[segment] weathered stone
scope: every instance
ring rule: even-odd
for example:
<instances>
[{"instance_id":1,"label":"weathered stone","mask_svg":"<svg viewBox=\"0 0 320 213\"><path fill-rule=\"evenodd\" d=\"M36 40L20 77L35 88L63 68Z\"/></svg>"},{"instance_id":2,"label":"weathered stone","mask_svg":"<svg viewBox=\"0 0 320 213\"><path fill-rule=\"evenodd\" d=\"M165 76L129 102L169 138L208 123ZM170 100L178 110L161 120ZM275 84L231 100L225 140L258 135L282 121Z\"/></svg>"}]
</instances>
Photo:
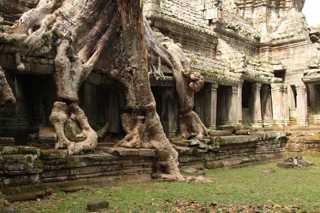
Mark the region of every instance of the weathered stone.
<instances>
[{"instance_id":1,"label":"weathered stone","mask_svg":"<svg viewBox=\"0 0 320 213\"><path fill-rule=\"evenodd\" d=\"M51 195L52 193L52 191L48 189L44 189L46 190L39 190L35 191L23 192L23 191L16 194L11 194L7 195L7 199L11 202L24 201L28 201L33 200L42 199Z\"/></svg>"},{"instance_id":2,"label":"weathered stone","mask_svg":"<svg viewBox=\"0 0 320 213\"><path fill-rule=\"evenodd\" d=\"M5 207L1 209L0 208L0 213L18 213L18 210L12 207Z\"/></svg>"},{"instance_id":3,"label":"weathered stone","mask_svg":"<svg viewBox=\"0 0 320 213\"><path fill-rule=\"evenodd\" d=\"M209 169L213 169L220 168L224 167L224 166L223 162L219 161L206 161L205 164L205 168Z\"/></svg>"},{"instance_id":4,"label":"weathered stone","mask_svg":"<svg viewBox=\"0 0 320 213\"><path fill-rule=\"evenodd\" d=\"M2 155L17 155L22 154L20 155L27 154L35 155L39 156L40 154L40 149L34 147L26 146L7 146L0 148L0 151Z\"/></svg>"},{"instance_id":5,"label":"weathered stone","mask_svg":"<svg viewBox=\"0 0 320 213\"><path fill-rule=\"evenodd\" d=\"M143 19L140 4L129 4L127 9L136 12L129 21L133 24L122 24L118 16L122 11L113 4L99 8L95 3L82 5L80 1L73 1L73 6L56 1L41 1L37 7L38 0L0 0L0 25L1 37L0 64L5 70L0 69L0 102L8 102L8 94L17 95L17 107L0 108L0 135L10 136L10 146L0 137L0 185L8 186L69 181L107 176L151 175L156 167L175 173L177 179L182 179L178 167L178 157L182 165L203 165L209 168L240 165L280 157L287 139L284 127L289 130L296 126L305 128L309 124L320 124L319 96L320 92L320 34L318 30L310 31L301 12L304 1L287 0L267 1L262 4L260 0L244 1L184 1L180 0L146 1L143 10L148 20ZM316 140L306 140L301 143L288 144L289 151L302 151L307 148L320 150ZM178 146L179 157L165 134L169 137L178 136L171 141ZM33 145L41 147L16 146L12 143L28 144L31 137ZM109 39L95 41L104 31ZM49 26L42 26L47 20L54 18ZM109 14L102 17L96 17L99 12ZM48 119L52 104L51 125ZM101 146L94 150L98 144L97 129ZM112 147L116 143L128 148ZM105 19L114 16L115 23ZM88 58L99 55L93 62ZM19 24L11 25L20 17ZM56 35L63 35L64 39L58 39ZM122 141L123 131L127 134ZM110 32L118 34L110 37ZM76 38L80 42L71 42Z\"/></svg>"},{"instance_id":6,"label":"weathered stone","mask_svg":"<svg viewBox=\"0 0 320 213\"><path fill-rule=\"evenodd\" d=\"M295 157L291 157L287 159L283 160L283 161L278 163L277 166L283 168L297 168L308 167L313 165L313 163L305 160L301 156L297 156Z\"/></svg>"},{"instance_id":7,"label":"weathered stone","mask_svg":"<svg viewBox=\"0 0 320 213\"><path fill-rule=\"evenodd\" d=\"M85 189L85 187L81 186L69 186L71 187L62 188L62 191L66 193L72 193L80 191Z\"/></svg>"},{"instance_id":8,"label":"weathered stone","mask_svg":"<svg viewBox=\"0 0 320 213\"><path fill-rule=\"evenodd\" d=\"M96 202L88 203L87 206L87 211L90 212L96 212L102 210L108 209L109 207L109 202L105 201L98 201Z\"/></svg>"},{"instance_id":9,"label":"weathered stone","mask_svg":"<svg viewBox=\"0 0 320 213\"><path fill-rule=\"evenodd\" d=\"M9 206L9 204L5 197L0 190L0 210L5 208Z\"/></svg>"}]
</instances>

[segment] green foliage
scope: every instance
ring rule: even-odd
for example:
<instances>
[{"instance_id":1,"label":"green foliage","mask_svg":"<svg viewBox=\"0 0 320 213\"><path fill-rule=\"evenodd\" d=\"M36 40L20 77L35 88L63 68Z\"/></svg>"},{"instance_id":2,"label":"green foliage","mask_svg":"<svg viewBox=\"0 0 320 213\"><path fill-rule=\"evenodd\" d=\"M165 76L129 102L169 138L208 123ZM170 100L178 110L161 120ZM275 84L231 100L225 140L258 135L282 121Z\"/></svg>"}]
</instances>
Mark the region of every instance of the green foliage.
<instances>
[{"instance_id":1,"label":"green foliage","mask_svg":"<svg viewBox=\"0 0 320 213\"><path fill-rule=\"evenodd\" d=\"M266 164L234 169L221 169L211 170L207 172L207 176L213 179L212 183L159 182L154 182L135 184L123 184L116 186L108 187L110 186L95 188L71 194L57 193L46 200L17 204L23 212L75 212L79 213L84 212L87 202L105 200L109 202L113 213L117 208L122 212L161 212L168 212L174 207L176 200L185 201L196 201L202 204L208 203L231 204L239 205L243 204L250 205L258 205L274 203L282 205L299 206L309 210L313 210L320 209L320 202L319 198L320 190L320 158L312 157L306 159L314 162L316 166L300 169L286 169L278 168L275 163L270 163Z\"/></svg>"}]
</instances>

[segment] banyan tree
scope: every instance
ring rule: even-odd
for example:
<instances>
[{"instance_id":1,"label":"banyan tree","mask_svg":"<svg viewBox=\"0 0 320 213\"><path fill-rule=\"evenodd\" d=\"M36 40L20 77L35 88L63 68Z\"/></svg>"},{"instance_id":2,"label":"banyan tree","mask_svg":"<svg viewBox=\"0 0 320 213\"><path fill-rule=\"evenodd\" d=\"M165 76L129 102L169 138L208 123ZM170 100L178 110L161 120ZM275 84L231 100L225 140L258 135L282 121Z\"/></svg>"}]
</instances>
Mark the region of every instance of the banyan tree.
<instances>
[{"instance_id":1,"label":"banyan tree","mask_svg":"<svg viewBox=\"0 0 320 213\"><path fill-rule=\"evenodd\" d=\"M29 54L48 55L54 55L54 74L56 86L56 98L50 117L50 121L57 135L56 149L66 148L69 154L77 154L85 150L93 150L97 145L98 137L96 132L90 125L86 115L79 105L78 93L81 85L92 72L97 72L106 76L119 84L125 99L125 109L121 116L122 126L126 134L124 138L116 145L120 146L138 148L142 147L154 148L158 151L160 160L166 162L167 174L162 177L177 179L183 179L178 167L178 154L166 136L157 113L155 100L151 91L149 77L154 67L159 65L166 66L172 71L176 83L179 105L180 131L184 139L194 136L201 140L208 132L197 114L193 110L193 95L200 90L204 83L203 77L199 74L190 71L190 63L180 46L160 33L155 33L142 13L142 0L40 0L36 7L24 13L16 23L0 34L0 41L16 47L16 65L18 71L24 71L26 68L22 57ZM12 92L5 78L4 71L0 68L0 101L16 102ZM65 124L70 121L75 123L82 131L71 139L66 133Z\"/></svg>"}]
</instances>

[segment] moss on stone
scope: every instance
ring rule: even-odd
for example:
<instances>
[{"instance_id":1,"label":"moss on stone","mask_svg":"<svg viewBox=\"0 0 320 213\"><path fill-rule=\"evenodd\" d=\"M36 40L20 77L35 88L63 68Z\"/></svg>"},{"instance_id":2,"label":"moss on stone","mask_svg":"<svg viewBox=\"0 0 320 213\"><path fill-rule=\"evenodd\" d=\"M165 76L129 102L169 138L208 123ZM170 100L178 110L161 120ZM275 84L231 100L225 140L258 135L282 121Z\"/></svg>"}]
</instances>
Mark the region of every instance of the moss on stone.
<instances>
[{"instance_id":1,"label":"moss on stone","mask_svg":"<svg viewBox=\"0 0 320 213\"><path fill-rule=\"evenodd\" d=\"M40 156L40 149L36 148L37 147L23 146L5 146L1 148L0 149L0 154L5 155L23 154L31 154Z\"/></svg>"}]
</instances>

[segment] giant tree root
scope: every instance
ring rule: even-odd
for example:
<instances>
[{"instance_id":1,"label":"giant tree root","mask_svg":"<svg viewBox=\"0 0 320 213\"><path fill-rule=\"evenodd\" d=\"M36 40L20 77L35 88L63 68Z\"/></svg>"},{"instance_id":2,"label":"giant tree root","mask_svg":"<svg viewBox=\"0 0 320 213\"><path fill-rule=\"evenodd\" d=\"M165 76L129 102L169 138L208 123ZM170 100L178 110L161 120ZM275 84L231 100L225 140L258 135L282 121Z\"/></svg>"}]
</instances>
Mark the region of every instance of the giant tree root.
<instances>
[{"instance_id":1,"label":"giant tree root","mask_svg":"<svg viewBox=\"0 0 320 213\"><path fill-rule=\"evenodd\" d=\"M185 178L180 174L179 164L178 153L168 139L165 134L158 115L154 110L146 113L146 127L148 131L146 131L147 135L145 135L145 140L147 139L152 146L156 149L159 155L159 162L165 163L166 167L165 171L160 176L160 178L170 180L177 180L181 181Z\"/></svg>"},{"instance_id":2,"label":"giant tree root","mask_svg":"<svg viewBox=\"0 0 320 213\"><path fill-rule=\"evenodd\" d=\"M16 102L16 100L9 84L6 79L6 77L4 71L0 65L0 106L7 104L15 104Z\"/></svg>"},{"instance_id":3,"label":"giant tree root","mask_svg":"<svg viewBox=\"0 0 320 213\"><path fill-rule=\"evenodd\" d=\"M50 116L50 120L54 127L57 135L58 140L56 144L56 149L63 148L67 147L69 155L78 154L82 151L90 150L94 150L97 145L98 137L95 131L91 127L85 114L81 108L75 103L68 105L63 102L55 102L52 112ZM66 135L66 127L65 129L66 122L71 119L77 123L81 132L74 138L82 138L82 141L73 141L69 139Z\"/></svg>"},{"instance_id":4,"label":"giant tree root","mask_svg":"<svg viewBox=\"0 0 320 213\"><path fill-rule=\"evenodd\" d=\"M158 60L160 60L162 64L172 70L173 75L176 83L176 90L178 95L180 124L180 133L183 138L188 138L192 136L196 136L196 138L201 139L208 134L207 129L197 114L192 110L194 106L194 95L204 86L204 78L200 73L194 72L190 72L190 60L186 56L180 44L175 43L173 40L165 36L159 32L153 32L147 21L145 20L146 41L149 51L149 57L152 63L159 63Z\"/></svg>"},{"instance_id":5,"label":"giant tree root","mask_svg":"<svg viewBox=\"0 0 320 213\"><path fill-rule=\"evenodd\" d=\"M157 178L168 180L184 180L184 178L181 174L179 168L178 153L170 142L167 138L165 134L161 125L160 119L155 110L155 108L152 108L143 115L138 115L134 113L124 113L122 116L122 124L127 134L120 142L115 145L117 147L121 146L127 148L154 148L158 152L159 162L158 171Z\"/></svg>"},{"instance_id":6,"label":"giant tree root","mask_svg":"<svg viewBox=\"0 0 320 213\"><path fill-rule=\"evenodd\" d=\"M139 116L131 113L129 117L124 119L124 123L127 134L123 141L123 146L139 147L148 144L158 150L160 158L167 164L166 173L173 179L182 179L178 166L178 155L166 137L155 109L154 99L151 90L148 73L147 51L145 46L142 7L142 1L128 0L40 0L37 7L23 14L21 18L10 30L6 35L0 35L0 39L7 39L7 41L13 41L19 38L17 46L26 46L27 52L39 54L46 51L55 54L55 78L57 89L57 101L52 110L50 120L56 131L58 139L56 148L67 148L70 154L77 154L84 150L94 149L97 144L97 134L90 126L84 113L78 105L78 93L82 82L86 80L89 74L94 70L116 78L118 83L124 88L128 109L139 110ZM76 123L80 130L79 135L74 135L77 131L68 132L66 127L68 123ZM17 56L17 65L22 70L24 69L20 54L25 52L21 50ZM140 113L142 107L151 103L151 110Z\"/></svg>"},{"instance_id":7,"label":"giant tree root","mask_svg":"<svg viewBox=\"0 0 320 213\"><path fill-rule=\"evenodd\" d=\"M199 117L194 111L191 111L183 114L182 112L179 116L180 126L180 131L181 135L183 138L187 138L194 137L198 139L203 139L208 133L207 129L204 125Z\"/></svg>"},{"instance_id":8,"label":"giant tree root","mask_svg":"<svg viewBox=\"0 0 320 213\"><path fill-rule=\"evenodd\" d=\"M141 116L134 116L129 113L125 113L121 114L122 126L125 132L126 132L126 136L119 142L114 146L118 147L117 146L128 148L148 148L148 146L144 143L143 142L143 136L145 129L146 131L146 126L144 122L145 117Z\"/></svg>"}]
</instances>

